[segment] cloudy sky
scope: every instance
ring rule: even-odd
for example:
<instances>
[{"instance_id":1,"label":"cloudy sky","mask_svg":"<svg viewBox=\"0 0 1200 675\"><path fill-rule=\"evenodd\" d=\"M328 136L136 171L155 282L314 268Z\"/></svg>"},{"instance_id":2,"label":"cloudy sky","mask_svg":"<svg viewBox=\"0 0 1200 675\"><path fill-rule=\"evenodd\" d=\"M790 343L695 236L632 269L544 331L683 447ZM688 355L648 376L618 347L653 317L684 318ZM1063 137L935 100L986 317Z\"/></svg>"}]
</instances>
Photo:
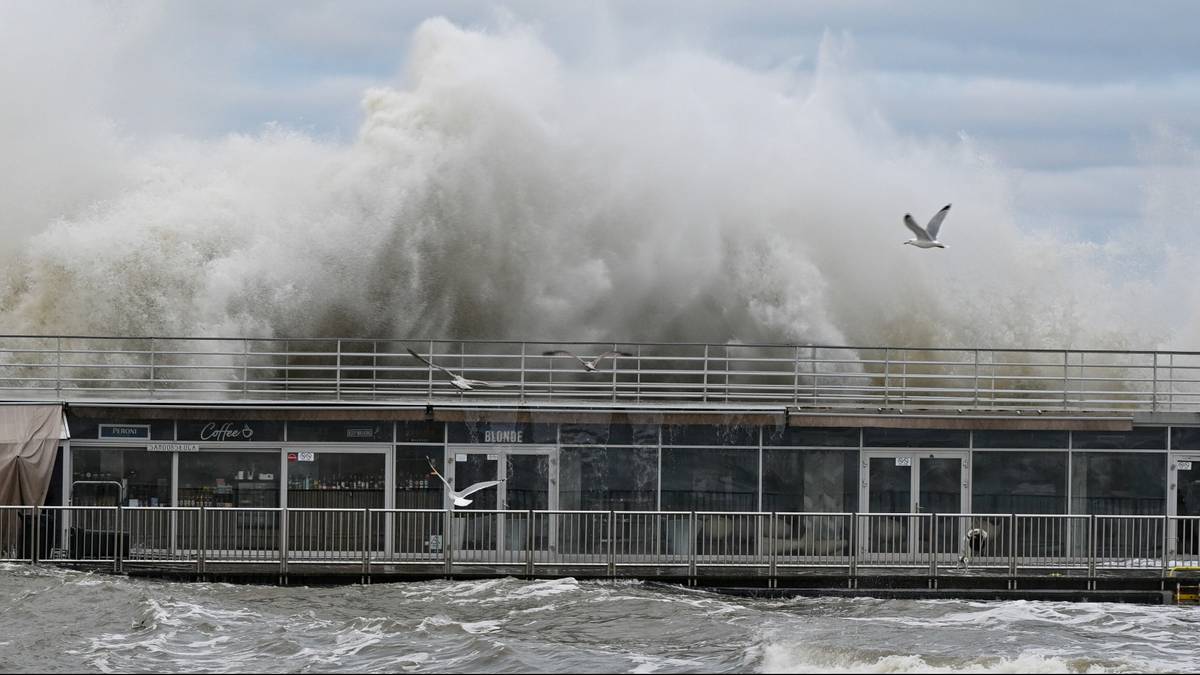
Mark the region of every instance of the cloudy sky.
<instances>
[{"instance_id":1,"label":"cloudy sky","mask_svg":"<svg viewBox=\"0 0 1200 675\"><path fill-rule=\"evenodd\" d=\"M707 60L703 68L662 67L661 72L721 79L727 64L733 86L706 90L736 96L739 87L751 87L757 107L774 95L804 99L822 69L837 83L840 112L857 130L885 128L887 142L935 151L965 143L1001 178L1005 219L1021 230L1097 247L1129 247L1141 231L1155 234L1155 264L1167 264L1172 235L1197 230L1200 120L1200 4L1188 2L807 2L661 1L355 2L307 0L251 3L218 0L202 2L7 2L0 4L0 38L6 46L0 79L6 102L0 109L0 261L58 222L86 231L91 218L116 228L117 202L169 172L176 183L221 175L233 155L229 138L261 138L283 128L333 153L363 137L370 90L417 91L413 45L422 25L439 15L470 35L531 34L516 48L503 36L477 54L501 64L535 63L522 50L546 51L572 79L606 86L603 73L632 78L664 55L695 54ZM27 270L0 282L0 311L28 311L33 287ZM927 212L954 198L927 184L921 204L890 204L882 213ZM774 84L763 89L749 83L758 75ZM82 241L76 232L53 245ZM215 168L196 168L209 155ZM337 164L323 155L313 166ZM864 130L858 143L878 135ZM176 193L163 203L181 203Z\"/></svg>"}]
</instances>

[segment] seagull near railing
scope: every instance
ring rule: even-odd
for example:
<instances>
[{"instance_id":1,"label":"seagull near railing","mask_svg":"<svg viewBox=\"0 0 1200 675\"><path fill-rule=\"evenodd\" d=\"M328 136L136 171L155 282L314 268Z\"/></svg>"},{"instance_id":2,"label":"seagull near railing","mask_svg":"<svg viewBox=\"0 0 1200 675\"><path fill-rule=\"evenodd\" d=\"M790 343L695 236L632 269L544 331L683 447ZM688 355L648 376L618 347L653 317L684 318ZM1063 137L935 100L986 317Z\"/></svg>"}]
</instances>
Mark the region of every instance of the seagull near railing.
<instances>
[{"instance_id":1,"label":"seagull near railing","mask_svg":"<svg viewBox=\"0 0 1200 675\"><path fill-rule=\"evenodd\" d=\"M466 378L461 375L443 367L437 365L414 351L410 348L406 348L409 354L426 364L442 373L448 377L452 385L462 391L467 391L472 390L478 387L487 387L492 388L505 386L504 385L485 381Z\"/></svg>"},{"instance_id":2,"label":"seagull near railing","mask_svg":"<svg viewBox=\"0 0 1200 675\"><path fill-rule=\"evenodd\" d=\"M443 482L454 505L460 507L464 507L469 505L474 501L465 497L476 492L501 484L501 480L486 481L473 484L460 491L455 491L453 487L437 469L431 460L427 460L434 474Z\"/></svg>"},{"instance_id":3,"label":"seagull near railing","mask_svg":"<svg viewBox=\"0 0 1200 675\"><path fill-rule=\"evenodd\" d=\"M590 360L581 357L569 351L562 350L543 351L543 356L550 356L563 355L571 357L578 361L587 372L595 372L598 368L599 363L606 357L624 357L633 357L630 353L618 351L607 351Z\"/></svg>"}]
</instances>

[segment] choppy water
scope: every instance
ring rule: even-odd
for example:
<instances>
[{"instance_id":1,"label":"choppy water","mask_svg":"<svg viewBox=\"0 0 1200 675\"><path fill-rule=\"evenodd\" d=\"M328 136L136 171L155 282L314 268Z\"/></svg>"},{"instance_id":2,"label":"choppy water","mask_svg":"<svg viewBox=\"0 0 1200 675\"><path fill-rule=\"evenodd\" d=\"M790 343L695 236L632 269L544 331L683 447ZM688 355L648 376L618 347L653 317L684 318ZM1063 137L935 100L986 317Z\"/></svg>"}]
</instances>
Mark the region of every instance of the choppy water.
<instances>
[{"instance_id":1,"label":"choppy water","mask_svg":"<svg viewBox=\"0 0 1200 675\"><path fill-rule=\"evenodd\" d=\"M631 582L529 581L514 580L446 581L325 588L252 586L154 581L11 565L0 570L0 671L194 671L633 672L865 672L1120 672L1193 670L1200 661L1200 608L1090 603L929 601L858 599L743 599Z\"/></svg>"}]
</instances>

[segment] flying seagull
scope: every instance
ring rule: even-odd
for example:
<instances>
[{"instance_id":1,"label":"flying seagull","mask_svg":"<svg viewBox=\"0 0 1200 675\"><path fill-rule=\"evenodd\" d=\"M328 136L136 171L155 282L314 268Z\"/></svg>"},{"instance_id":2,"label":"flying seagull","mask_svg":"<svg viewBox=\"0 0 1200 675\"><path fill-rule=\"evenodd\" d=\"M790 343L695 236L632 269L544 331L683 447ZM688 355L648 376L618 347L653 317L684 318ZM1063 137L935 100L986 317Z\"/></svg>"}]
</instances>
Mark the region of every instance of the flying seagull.
<instances>
[{"instance_id":1,"label":"flying seagull","mask_svg":"<svg viewBox=\"0 0 1200 675\"><path fill-rule=\"evenodd\" d=\"M418 354L410 348L406 348L409 353L414 357L446 375L450 380L452 385L462 391L472 390L477 387L493 387L500 386L495 384L484 381L466 378L443 367L437 365Z\"/></svg>"},{"instance_id":2,"label":"flying seagull","mask_svg":"<svg viewBox=\"0 0 1200 675\"><path fill-rule=\"evenodd\" d=\"M952 205L948 204L933 216L926 228L921 228L915 221L910 214L905 214L904 223L917 237L904 242L904 244L910 244L920 248L947 248L937 240L941 225Z\"/></svg>"},{"instance_id":3,"label":"flying seagull","mask_svg":"<svg viewBox=\"0 0 1200 675\"><path fill-rule=\"evenodd\" d=\"M498 485L501 481L495 480L476 483L460 491L455 491L451 485L437 469L432 460L428 460L432 470L446 486L450 496L455 506L462 507L468 506L474 500L466 499L467 496L484 489Z\"/></svg>"},{"instance_id":4,"label":"flying seagull","mask_svg":"<svg viewBox=\"0 0 1200 675\"><path fill-rule=\"evenodd\" d=\"M591 372L596 371L600 361L606 357L613 356L613 357L622 356L629 357L634 355L629 353L617 351L607 351L590 360L586 360L569 351L563 350L556 350L552 351L547 351L543 353L544 356L565 355L573 357L583 366L586 371Z\"/></svg>"}]
</instances>

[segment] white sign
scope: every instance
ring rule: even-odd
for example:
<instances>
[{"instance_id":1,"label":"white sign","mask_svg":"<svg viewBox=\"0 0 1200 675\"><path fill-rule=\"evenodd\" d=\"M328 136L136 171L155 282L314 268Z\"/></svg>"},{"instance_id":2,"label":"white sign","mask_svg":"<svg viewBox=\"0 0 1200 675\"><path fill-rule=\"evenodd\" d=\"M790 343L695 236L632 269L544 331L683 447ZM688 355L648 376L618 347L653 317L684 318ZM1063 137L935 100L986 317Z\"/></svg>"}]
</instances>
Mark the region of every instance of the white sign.
<instances>
[{"instance_id":1,"label":"white sign","mask_svg":"<svg viewBox=\"0 0 1200 675\"><path fill-rule=\"evenodd\" d=\"M304 462L311 462L315 461L316 452L305 452L301 451L296 453L297 457L297 461Z\"/></svg>"},{"instance_id":2,"label":"white sign","mask_svg":"<svg viewBox=\"0 0 1200 675\"><path fill-rule=\"evenodd\" d=\"M219 425L214 422L205 425L200 432L200 439L204 441L230 441L235 440L248 441L252 440L254 432L248 423L243 423L241 427L237 427L233 422L225 422Z\"/></svg>"},{"instance_id":3,"label":"white sign","mask_svg":"<svg viewBox=\"0 0 1200 675\"><path fill-rule=\"evenodd\" d=\"M523 430L484 430L484 442L489 443L523 443Z\"/></svg>"},{"instance_id":4,"label":"white sign","mask_svg":"<svg viewBox=\"0 0 1200 675\"><path fill-rule=\"evenodd\" d=\"M457 453L455 456L455 462L467 462L467 455L464 453Z\"/></svg>"},{"instance_id":5,"label":"white sign","mask_svg":"<svg viewBox=\"0 0 1200 675\"><path fill-rule=\"evenodd\" d=\"M167 443L151 443L147 444L147 450L153 452L199 452L199 445L195 443Z\"/></svg>"},{"instance_id":6,"label":"white sign","mask_svg":"<svg viewBox=\"0 0 1200 675\"><path fill-rule=\"evenodd\" d=\"M895 466L911 467L911 457L907 456L899 456L895 458Z\"/></svg>"},{"instance_id":7,"label":"white sign","mask_svg":"<svg viewBox=\"0 0 1200 675\"><path fill-rule=\"evenodd\" d=\"M487 456L487 460L492 461L498 461L498 455L496 454L488 454Z\"/></svg>"},{"instance_id":8,"label":"white sign","mask_svg":"<svg viewBox=\"0 0 1200 675\"><path fill-rule=\"evenodd\" d=\"M1184 471L1188 471L1192 470L1192 461L1178 461L1177 466L1178 470Z\"/></svg>"}]
</instances>

